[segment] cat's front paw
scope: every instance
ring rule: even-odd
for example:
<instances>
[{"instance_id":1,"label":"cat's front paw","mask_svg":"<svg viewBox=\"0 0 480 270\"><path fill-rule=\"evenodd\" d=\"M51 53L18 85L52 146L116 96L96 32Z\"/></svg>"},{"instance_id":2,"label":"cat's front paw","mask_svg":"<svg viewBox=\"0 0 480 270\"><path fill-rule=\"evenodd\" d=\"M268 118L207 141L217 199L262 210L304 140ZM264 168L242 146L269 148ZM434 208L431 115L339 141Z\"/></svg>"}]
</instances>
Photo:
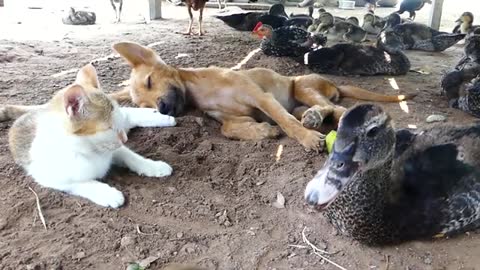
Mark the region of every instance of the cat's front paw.
<instances>
[{"instance_id":1,"label":"cat's front paw","mask_svg":"<svg viewBox=\"0 0 480 270\"><path fill-rule=\"evenodd\" d=\"M107 185L106 186L102 186L102 188L96 190L95 192L95 196L90 198L93 202L104 207L118 208L124 204L125 199L121 191Z\"/></svg>"},{"instance_id":2,"label":"cat's front paw","mask_svg":"<svg viewBox=\"0 0 480 270\"><path fill-rule=\"evenodd\" d=\"M141 175L144 175L150 177L159 177L168 176L172 174L173 170L173 168L168 164L162 161L159 161L147 160L138 173Z\"/></svg>"},{"instance_id":3,"label":"cat's front paw","mask_svg":"<svg viewBox=\"0 0 480 270\"><path fill-rule=\"evenodd\" d=\"M133 119L134 124L141 127L167 127L176 125L176 121L174 117L167 115L161 114L158 110L150 108L138 108L135 110L130 111L130 115Z\"/></svg>"}]
</instances>

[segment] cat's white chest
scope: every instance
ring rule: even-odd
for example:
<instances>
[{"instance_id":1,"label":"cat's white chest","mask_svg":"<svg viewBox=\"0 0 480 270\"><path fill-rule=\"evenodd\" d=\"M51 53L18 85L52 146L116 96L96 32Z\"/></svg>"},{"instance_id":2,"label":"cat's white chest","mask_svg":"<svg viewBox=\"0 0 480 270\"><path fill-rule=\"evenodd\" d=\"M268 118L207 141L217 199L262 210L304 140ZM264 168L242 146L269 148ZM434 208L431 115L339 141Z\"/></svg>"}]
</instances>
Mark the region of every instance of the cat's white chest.
<instances>
[{"instance_id":1,"label":"cat's white chest","mask_svg":"<svg viewBox=\"0 0 480 270\"><path fill-rule=\"evenodd\" d=\"M27 169L28 173L41 184L47 186L57 185L63 183L67 184L69 183L102 178L106 175L111 165L112 161L113 152L107 152L99 153L86 141L80 138L66 134L61 124L51 120L48 124L39 125L30 150L30 158L31 162Z\"/></svg>"}]
</instances>

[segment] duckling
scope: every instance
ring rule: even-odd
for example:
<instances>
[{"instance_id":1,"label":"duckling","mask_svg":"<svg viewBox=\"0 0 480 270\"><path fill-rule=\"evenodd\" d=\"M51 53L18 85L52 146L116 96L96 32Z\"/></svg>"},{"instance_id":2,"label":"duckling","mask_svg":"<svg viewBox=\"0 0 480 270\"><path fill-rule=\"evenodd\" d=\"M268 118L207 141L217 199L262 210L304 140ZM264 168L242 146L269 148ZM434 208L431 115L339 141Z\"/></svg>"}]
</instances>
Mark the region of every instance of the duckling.
<instances>
[{"instance_id":1,"label":"duckling","mask_svg":"<svg viewBox=\"0 0 480 270\"><path fill-rule=\"evenodd\" d=\"M352 24L346 21L338 21L333 24L333 27L329 28L326 35L328 40L334 42L344 41L351 42L359 42L357 43L363 42L366 38L367 32L359 26Z\"/></svg>"},{"instance_id":2,"label":"duckling","mask_svg":"<svg viewBox=\"0 0 480 270\"><path fill-rule=\"evenodd\" d=\"M446 95L449 102L450 106L455 107L460 94L460 89L463 83L467 81L471 80L480 75L480 35L469 35L466 39L464 49L464 54L453 70L450 71L443 76L441 83L442 90L442 94Z\"/></svg>"},{"instance_id":3,"label":"duckling","mask_svg":"<svg viewBox=\"0 0 480 270\"><path fill-rule=\"evenodd\" d=\"M400 23L401 20L399 14L394 13L389 16L383 31L390 31L394 33L404 41L405 49L410 50L432 51L437 52L443 51L457 43L465 37L465 34L460 34L441 32L422 24L416 23ZM388 39L381 38L380 41L384 43L389 43ZM391 38L394 35L390 35Z\"/></svg>"},{"instance_id":4,"label":"duckling","mask_svg":"<svg viewBox=\"0 0 480 270\"><path fill-rule=\"evenodd\" d=\"M96 20L96 15L94 12L82 11L77 11L72 7L71 6L68 13L64 18L63 16L62 21L64 24L71 25L91 25L95 24Z\"/></svg>"},{"instance_id":5,"label":"duckling","mask_svg":"<svg viewBox=\"0 0 480 270\"><path fill-rule=\"evenodd\" d=\"M327 12L324 12L320 14L319 18L318 18L320 22L315 32L322 33L324 33L334 25L335 19L332 14Z\"/></svg>"},{"instance_id":6,"label":"duckling","mask_svg":"<svg viewBox=\"0 0 480 270\"><path fill-rule=\"evenodd\" d=\"M344 17L334 16L333 16L335 21L344 21L345 19ZM320 15L327 12L324 8L320 8L318 11L318 14L320 18Z\"/></svg>"},{"instance_id":7,"label":"duckling","mask_svg":"<svg viewBox=\"0 0 480 270\"><path fill-rule=\"evenodd\" d=\"M350 25L347 31L343 36L343 39L346 41L356 43L360 43L366 40L367 34L367 33L365 30L358 26L354 25Z\"/></svg>"},{"instance_id":8,"label":"duckling","mask_svg":"<svg viewBox=\"0 0 480 270\"><path fill-rule=\"evenodd\" d=\"M357 26L359 26L359 21L357 17L352 16L347 18L346 17L345 21Z\"/></svg>"},{"instance_id":9,"label":"duckling","mask_svg":"<svg viewBox=\"0 0 480 270\"><path fill-rule=\"evenodd\" d=\"M318 18L314 18L316 19L313 19L312 23L307 29L308 32L316 32L316 31L318 27L321 22L322 21Z\"/></svg>"},{"instance_id":10,"label":"duckling","mask_svg":"<svg viewBox=\"0 0 480 270\"><path fill-rule=\"evenodd\" d=\"M407 130L394 130L391 117L380 106L372 104L361 104L351 108L344 113L340 121L332 152L322 168L306 186L305 198L308 203L323 211L330 223L342 234L369 245L380 245L395 244L407 241L428 239L446 236L451 236L480 227L480 122L457 126L450 124L436 125L414 133Z\"/></svg>"},{"instance_id":11,"label":"duckling","mask_svg":"<svg viewBox=\"0 0 480 270\"><path fill-rule=\"evenodd\" d=\"M375 34L375 35L379 34L385 25L385 21L382 18L371 13L368 13L364 15L362 28L370 34Z\"/></svg>"},{"instance_id":12,"label":"duckling","mask_svg":"<svg viewBox=\"0 0 480 270\"><path fill-rule=\"evenodd\" d=\"M460 31L460 33L468 34L474 31L479 28L480 28L480 25L473 25L474 17L472 13L470 12L464 12L456 22L460 24L459 28L454 29L455 32L455 30Z\"/></svg>"},{"instance_id":13,"label":"duckling","mask_svg":"<svg viewBox=\"0 0 480 270\"><path fill-rule=\"evenodd\" d=\"M351 75L369 76L378 75L405 75L410 69L411 65L409 60L402 50L400 50L395 47L383 47L381 43L376 46L378 47L357 45L346 43L339 43L329 47L325 47L313 50L305 54L302 59L297 59L316 73L321 73L346 76Z\"/></svg>"}]
</instances>

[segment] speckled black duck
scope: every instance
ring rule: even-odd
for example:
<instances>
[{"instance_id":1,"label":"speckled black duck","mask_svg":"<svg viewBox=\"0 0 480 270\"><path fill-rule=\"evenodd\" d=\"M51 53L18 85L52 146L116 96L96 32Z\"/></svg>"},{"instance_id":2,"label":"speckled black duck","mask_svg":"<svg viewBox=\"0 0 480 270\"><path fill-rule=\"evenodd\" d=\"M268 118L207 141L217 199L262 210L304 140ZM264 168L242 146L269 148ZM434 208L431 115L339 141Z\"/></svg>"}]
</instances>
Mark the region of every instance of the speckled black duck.
<instances>
[{"instance_id":1,"label":"speckled black duck","mask_svg":"<svg viewBox=\"0 0 480 270\"><path fill-rule=\"evenodd\" d=\"M464 50L464 55L457 64L454 69L446 73L442 78L441 84L442 90L442 94L446 95L450 105L453 106L459 97L460 95L460 89L464 82L467 82L477 77L480 73L480 35L470 35L466 38Z\"/></svg>"},{"instance_id":2,"label":"speckled black duck","mask_svg":"<svg viewBox=\"0 0 480 270\"><path fill-rule=\"evenodd\" d=\"M480 76L472 80L466 87L465 92L463 96L459 97L457 101L452 103L452 107L459 109L476 117L480 118Z\"/></svg>"},{"instance_id":3,"label":"speckled black duck","mask_svg":"<svg viewBox=\"0 0 480 270\"><path fill-rule=\"evenodd\" d=\"M439 52L443 51L457 43L465 37L466 34L441 32L422 24L416 23L401 23L401 19L399 15L394 13L389 16L384 31L390 31L397 35L401 39L405 49L410 50L415 50ZM389 39L381 39L381 42L388 43Z\"/></svg>"},{"instance_id":4,"label":"speckled black duck","mask_svg":"<svg viewBox=\"0 0 480 270\"><path fill-rule=\"evenodd\" d=\"M394 130L390 116L381 107L371 104L362 104L353 107L344 114L340 122L332 153L322 168L306 187L305 198L308 203L325 212L327 219L341 233L366 244L375 245L395 244L405 241L427 239L452 235L480 228L480 122L459 126L443 124L424 129L415 133L405 130Z\"/></svg>"},{"instance_id":5,"label":"speckled black duck","mask_svg":"<svg viewBox=\"0 0 480 270\"><path fill-rule=\"evenodd\" d=\"M316 73L321 73L339 75L360 75L364 76L383 75L405 75L410 69L411 65L409 60L402 50L399 50L395 47L383 46L383 44L377 44L378 47L366 45L358 45L347 43L340 43L329 47L325 47L314 50L305 54L303 58L303 63Z\"/></svg>"}]
</instances>

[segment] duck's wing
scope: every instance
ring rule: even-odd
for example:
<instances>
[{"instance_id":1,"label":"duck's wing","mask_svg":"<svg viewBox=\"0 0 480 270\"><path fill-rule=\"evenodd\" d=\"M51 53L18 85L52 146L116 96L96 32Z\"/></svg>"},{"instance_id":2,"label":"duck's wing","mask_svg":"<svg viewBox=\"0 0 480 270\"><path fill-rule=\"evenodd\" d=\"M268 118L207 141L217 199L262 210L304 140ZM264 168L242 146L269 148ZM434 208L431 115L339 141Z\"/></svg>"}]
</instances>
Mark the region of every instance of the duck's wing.
<instances>
[{"instance_id":1,"label":"duck's wing","mask_svg":"<svg viewBox=\"0 0 480 270\"><path fill-rule=\"evenodd\" d=\"M459 190L465 178L475 171L475 168L463 161L463 150L459 148L456 144L450 143L434 145L413 154L410 158L406 160L403 166L404 172L404 184L405 192L409 193L413 197L422 198L422 200L448 198L453 193Z\"/></svg>"},{"instance_id":2,"label":"duck's wing","mask_svg":"<svg viewBox=\"0 0 480 270\"><path fill-rule=\"evenodd\" d=\"M447 199L447 206L444 212L447 220L439 234L442 235L446 235L468 231L480 228L480 173L478 170L463 177L452 195Z\"/></svg>"}]
</instances>

